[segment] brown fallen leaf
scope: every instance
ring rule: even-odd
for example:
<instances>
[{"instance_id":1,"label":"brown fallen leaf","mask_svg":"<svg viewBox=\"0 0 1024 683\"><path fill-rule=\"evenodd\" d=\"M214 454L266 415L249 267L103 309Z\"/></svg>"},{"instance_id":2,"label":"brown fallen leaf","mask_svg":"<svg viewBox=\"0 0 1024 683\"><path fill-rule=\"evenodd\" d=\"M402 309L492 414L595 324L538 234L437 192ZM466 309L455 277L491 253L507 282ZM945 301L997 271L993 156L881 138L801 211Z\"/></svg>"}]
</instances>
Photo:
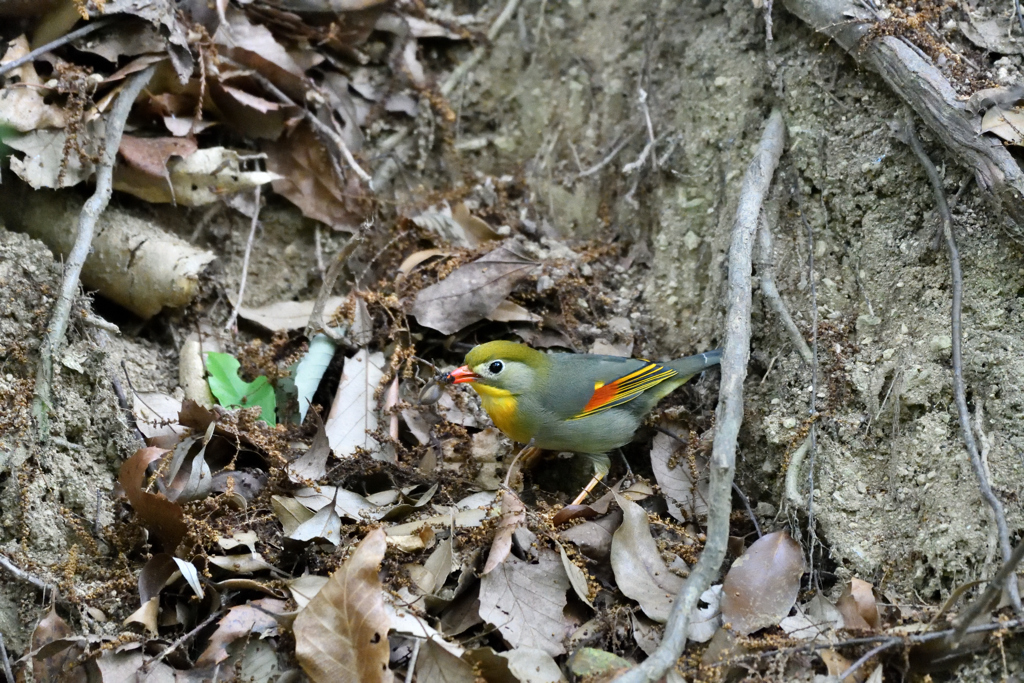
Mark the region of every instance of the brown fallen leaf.
<instances>
[{"instance_id":1,"label":"brown fallen leaf","mask_svg":"<svg viewBox=\"0 0 1024 683\"><path fill-rule=\"evenodd\" d=\"M487 316L509 295L518 283L530 273L539 264L516 253L506 246L499 246L481 258L457 268L442 281L420 290L409 311L420 324L437 330L445 334L451 334Z\"/></svg>"},{"instance_id":2,"label":"brown fallen leaf","mask_svg":"<svg viewBox=\"0 0 1024 683\"><path fill-rule=\"evenodd\" d=\"M611 563L617 584L622 593L638 602L646 615L659 623L665 623L682 582L681 578L669 571L650 532L650 525L647 513L637 504L616 493L615 498L623 514L623 522L613 534L611 549Z\"/></svg>"},{"instance_id":3,"label":"brown fallen leaf","mask_svg":"<svg viewBox=\"0 0 1024 683\"><path fill-rule=\"evenodd\" d=\"M848 669L853 662L832 649L826 649L819 652L822 660L825 664L830 677L837 677ZM870 670L869 667L863 666L858 670L842 679L839 683L863 683L867 678Z\"/></svg>"},{"instance_id":4,"label":"brown fallen leaf","mask_svg":"<svg viewBox=\"0 0 1024 683\"><path fill-rule=\"evenodd\" d=\"M170 158L175 156L183 158L187 158L199 148L194 138L166 137L142 138L126 134L122 136L121 142L118 150L125 162L134 168L155 178L163 179L167 177L167 163Z\"/></svg>"},{"instance_id":5,"label":"brown fallen leaf","mask_svg":"<svg viewBox=\"0 0 1024 683\"><path fill-rule=\"evenodd\" d=\"M208 645L196 662L196 667L204 667L216 665L228 659L229 655L227 648L229 644L241 638L256 634L261 638L278 635L278 622L273 615L287 612L287 603L281 599L264 598L231 608L226 615L219 620L217 628L210 637Z\"/></svg>"},{"instance_id":6,"label":"brown fallen leaf","mask_svg":"<svg viewBox=\"0 0 1024 683\"><path fill-rule=\"evenodd\" d=\"M836 603L836 607L842 615L844 628L849 630L878 632L880 625L880 617L873 591L871 584L853 576L850 584L845 587L840 597Z\"/></svg>"},{"instance_id":7,"label":"brown fallen leaf","mask_svg":"<svg viewBox=\"0 0 1024 683\"><path fill-rule=\"evenodd\" d=\"M317 426L317 430L309 449L300 457L288 464L287 469L289 479L296 483L303 483L307 481L318 481L326 475L326 463L331 451L329 442L325 431L324 424L318 413L311 411Z\"/></svg>"},{"instance_id":8,"label":"brown fallen leaf","mask_svg":"<svg viewBox=\"0 0 1024 683\"><path fill-rule=\"evenodd\" d=\"M596 561L603 562L609 558L614 533L622 523L623 515L621 511L616 510L601 518L577 525L559 534L562 539L576 544L584 555Z\"/></svg>"},{"instance_id":9,"label":"brown fallen leaf","mask_svg":"<svg viewBox=\"0 0 1024 683\"><path fill-rule=\"evenodd\" d=\"M85 683L88 679L85 667L76 661L83 652L83 648L72 640L73 631L57 613L54 607L46 615L36 626L31 635L31 648L36 653L33 665L33 678L38 683L49 683L57 681L64 683ZM53 647L44 649L48 644Z\"/></svg>"},{"instance_id":10,"label":"brown fallen leaf","mask_svg":"<svg viewBox=\"0 0 1024 683\"><path fill-rule=\"evenodd\" d=\"M333 170L328 152L307 123L303 122L274 142L262 145L262 149L267 155L267 169L281 176L272 185L275 192L285 197L301 210L304 216L320 221L336 230L355 232L366 210L362 202L364 193L355 174L350 174L350 181L344 186L339 185Z\"/></svg>"},{"instance_id":11,"label":"brown fallen leaf","mask_svg":"<svg viewBox=\"0 0 1024 683\"><path fill-rule=\"evenodd\" d=\"M754 542L741 557L734 562L724 580L721 608L723 618L733 631L741 635L747 635L762 628L776 625L787 616L795 603L804 569L804 559L800 545L784 531L769 533Z\"/></svg>"},{"instance_id":12,"label":"brown fallen leaf","mask_svg":"<svg viewBox=\"0 0 1024 683\"><path fill-rule=\"evenodd\" d=\"M423 644L415 663L416 680L426 683L434 681L448 683L475 683L478 679L475 674L472 665L451 653L431 639L427 639Z\"/></svg>"},{"instance_id":13,"label":"brown fallen leaf","mask_svg":"<svg viewBox=\"0 0 1024 683\"><path fill-rule=\"evenodd\" d=\"M383 529L377 528L369 533L340 568L334 572L320 591L297 616L295 622L296 656L303 669L314 683L385 683L394 679L388 667L390 650L388 639L389 621L384 607L382 586L378 577L379 566L385 554L386 538Z\"/></svg>"},{"instance_id":14,"label":"brown fallen leaf","mask_svg":"<svg viewBox=\"0 0 1024 683\"><path fill-rule=\"evenodd\" d=\"M0 125L24 133L40 128L62 128L65 124L65 118L62 108L56 104L46 104L47 94L43 85L44 81L37 73L33 62L29 61L5 75L6 86L0 91ZM10 42L9 46L0 63L6 63L27 55L30 49L26 36L22 35Z\"/></svg>"},{"instance_id":15,"label":"brown fallen leaf","mask_svg":"<svg viewBox=\"0 0 1024 683\"><path fill-rule=\"evenodd\" d=\"M536 565L511 556L495 570L481 578L479 615L486 621L496 626L506 641L516 648L523 647L540 649L552 656L562 655L565 651L566 622L563 612L570 583L557 553L541 548Z\"/></svg>"},{"instance_id":16,"label":"brown fallen leaf","mask_svg":"<svg viewBox=\"0 0 1024 683\"><path fill-rule=\"evenodd\" d=\"M487 561L482 571L482 575L488 574L505 561L511 551L513 534L525 521L526 508L516 495L509 490L502 493L501 510L501 516L498 523L498 528L495 534Z\"/></svg>"},{"instance_id":17,"label":"brown fallen leaf","mask_svg":"<svg viewBox=\"0 0 1024 683\"><path fill-rule=\"evenodd\" d=\"M119 476L119 482L135 512L157 542L163 552L173 553L186 532L181 506L169 500L161 493L149 493L142 489L148 465L168 451L164 449L148 447L139 450L122 465Z\"/></svg>"},{"instance_id":18,"label":"brown fallen leaf","mask_svg":"<svg viewBox=\"0 0 1024 683\"><path fill-rule=\"evenodd\" d=\"M657 433L652 444L651 455L652 469L659 486L665 495L670 514L679 521L688 521L707 514L708 479L706 473L706 459L698 457L695 463L696 473L692 470L681 443L664 433ZM674 469L668 466L674 456L676 460Z\"/></svg>"}]
</instances>

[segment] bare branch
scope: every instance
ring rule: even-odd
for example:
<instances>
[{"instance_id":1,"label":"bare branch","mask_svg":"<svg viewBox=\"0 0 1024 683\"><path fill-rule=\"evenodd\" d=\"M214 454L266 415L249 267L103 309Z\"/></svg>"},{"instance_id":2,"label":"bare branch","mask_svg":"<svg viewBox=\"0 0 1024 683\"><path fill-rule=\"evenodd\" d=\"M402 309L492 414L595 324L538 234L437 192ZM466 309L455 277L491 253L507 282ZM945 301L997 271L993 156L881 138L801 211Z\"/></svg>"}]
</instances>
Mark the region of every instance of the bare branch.
<instances>
[{"instance_id":1,"label":"bare branch","mask_svg":"<svg viewBox=\"0 0 1024 683\"><path fill-rule=\"evenodd\" d=\"M924 168L931 184L949 254L952 274L952 295L951 318L953 387L961 431L978 483L981 494L991 509L996 523L1003 561L1008 563L1012 555L1009 532L1004 509L1001 502L993 492L971 427L963 375L962 340L962 318L963 279L959 254L953 230L952 218L938 171L924 149L914 129L913 123L907 120L896 131L901 141L910 146ZM1024 615L1017 584L1016 577L1011 574L1004 584L1016 611L1019 615Z\"/></svg>"},{"instance_id":2,"label":"bare branch","mask_svg":"<svg viewBox=\"0 0 1024 683\"><path fill-rule=\"evenodd\" d=\"M687 622L700 597L720 571L727 547L737 440L743 416L743 383L746 377L751 330L752 272L752 254L760 212L785 145L786 131L781 112L775 109L769 118L757 150L747 169L740 194L729 254L729 282L721 386L716 416L716 428L711 460L707 541L698 562L684 583L672 607L662 640L657 649L645 662L616 679L621 683L650 683L659 679L673 666L685 647Z\"/></svg>"},{"instance_id":3,"label":"bare branch","mask_svg":"<svg viewBox=\"0 0 1024 683\"><path fill-rule=\"evenodd\" d=\"M261 186L257 185L254 191L254 208L252 217L250 231L247 240L243 258L242 270L239 285L239 289L236 302L230 315L224 327L226 331L232 330L235 326L238 314L243 302L250 257L255 235L259 222L259 218L261 198Z\"/></svg>"},{"instance_id":4,"label":"bare branch","mask_svg":"<svg viewBox=\"0 0 1024 683\"><path fill-rule=\"evenodd\" d=\"M77 39L83 37L109 25L113 21L113 17L103 17L50 42L35 49L19 58L6 63L0 66L0 76L5 74L37 58Z\"/></svg>"},{"instance_id":5,"label":"bare branch","mask_svg":"<svg viewBox=\"0 0 1024 683\"><path fill-rule=\"evenodd\" d=\"M126 121L136 98L151 78L155 70L154 64L130 77L116 100L106 121L106 131L103 150L96 168L96 188L94 194L84 204L80 214L76 240L67 260L61 289L48 328L48 332L41 346L32 410L40 440L46 441L49 436L49 421L53 376L53 359L63 342L67 328L71 308L78 290L80 274L91 247L96 223L108 204L112 193L112 179L113 169Z\"/></svg>"}]
</instances>

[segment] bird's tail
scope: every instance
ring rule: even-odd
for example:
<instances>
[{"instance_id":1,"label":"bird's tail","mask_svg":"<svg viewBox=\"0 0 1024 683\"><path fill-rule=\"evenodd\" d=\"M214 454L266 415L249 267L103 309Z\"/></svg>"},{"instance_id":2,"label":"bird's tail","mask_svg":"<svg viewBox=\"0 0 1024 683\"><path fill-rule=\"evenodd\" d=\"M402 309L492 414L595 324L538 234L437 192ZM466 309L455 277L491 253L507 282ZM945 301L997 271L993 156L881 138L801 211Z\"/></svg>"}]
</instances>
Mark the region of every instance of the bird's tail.
<instances>
[{"instance_id":1,"label":"bird's tail","mask_svg":"<svg viewBox=\"0 0 1024 683\"><path fill-rule=\"evenodd\" d=\"M706 352L665 363L663 364L677 372L682 376L689 378L702 372L708 368L719 364L721 359L722 353L721 349Z\"/></svg>"}]
</instances>

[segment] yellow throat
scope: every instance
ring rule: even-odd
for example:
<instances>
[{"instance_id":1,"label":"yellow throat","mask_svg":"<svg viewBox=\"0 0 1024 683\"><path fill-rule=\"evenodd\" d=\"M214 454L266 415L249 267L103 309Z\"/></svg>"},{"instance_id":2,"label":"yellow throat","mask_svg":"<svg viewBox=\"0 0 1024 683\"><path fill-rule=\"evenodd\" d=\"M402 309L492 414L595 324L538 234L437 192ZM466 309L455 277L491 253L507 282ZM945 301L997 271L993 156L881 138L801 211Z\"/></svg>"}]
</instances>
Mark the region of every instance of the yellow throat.
<instances>
[{"instance_id":1,"label":"yellow throat","mask_svg":"<svg viewBox=\"0 0 1024 683\"><path fill-rule=\"evenodd\" d=\"M533 435L528 426L523 424L517 418L517 399L509 391L491 386L473 382L470 386L480 395L483 407L498 429L515 441L522 443L528 443Z\"/></svg>"}]
</instances>

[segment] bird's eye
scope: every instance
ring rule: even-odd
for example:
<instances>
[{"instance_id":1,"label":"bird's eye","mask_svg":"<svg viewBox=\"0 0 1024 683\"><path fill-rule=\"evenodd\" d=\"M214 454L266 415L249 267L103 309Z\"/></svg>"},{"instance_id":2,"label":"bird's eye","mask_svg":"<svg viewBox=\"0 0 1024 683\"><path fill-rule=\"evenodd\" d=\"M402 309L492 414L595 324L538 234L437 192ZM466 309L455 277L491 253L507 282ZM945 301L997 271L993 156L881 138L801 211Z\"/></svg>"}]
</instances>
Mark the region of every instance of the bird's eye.
<instances>
[{"instance_id":1,"label":"bird's eye","mask_svg":"<svg viewBox=\"0 0 1024 683\"><path fill-rule=\"evenodd\" d=\"M489 372L492 374L499 374L503 370L504 366L503 362L496 360L491 363L488 367Z\"/></svg>"}]
</instances>

